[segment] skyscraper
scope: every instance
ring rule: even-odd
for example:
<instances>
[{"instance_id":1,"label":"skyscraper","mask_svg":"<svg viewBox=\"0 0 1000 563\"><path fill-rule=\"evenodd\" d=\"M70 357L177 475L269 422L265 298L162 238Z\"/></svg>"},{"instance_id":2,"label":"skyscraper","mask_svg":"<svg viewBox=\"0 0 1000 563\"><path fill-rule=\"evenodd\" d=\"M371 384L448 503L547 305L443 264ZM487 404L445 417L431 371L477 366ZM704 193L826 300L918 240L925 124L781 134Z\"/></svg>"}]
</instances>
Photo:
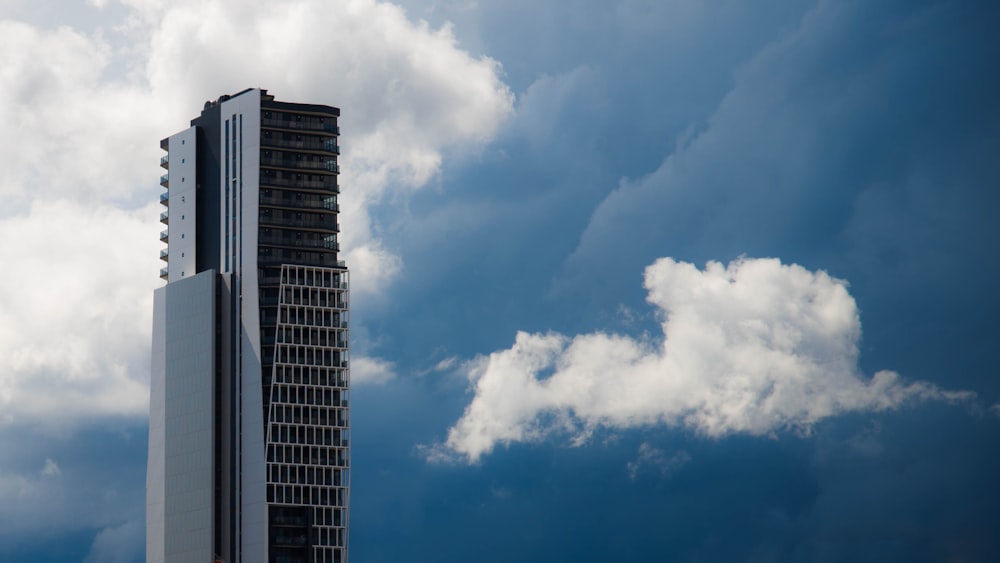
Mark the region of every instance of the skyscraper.
<instances>
[{"instance_id":1,"label":"skyscraper","mask_svg":"<svg viewBox=\"0 0 1000 563\"><path fill-rule=\"evenodd\" d=\"M338 108L321 105L279 102L265 90L249 89L208 102L190 127L161 141L164 191L161 240L168 245L160 254L166 265L159 274L168 283L155 291L147 491L147 562L320 563L347 562L349 479L348 269L338 258Z\"/></svg>"}]
</instances>

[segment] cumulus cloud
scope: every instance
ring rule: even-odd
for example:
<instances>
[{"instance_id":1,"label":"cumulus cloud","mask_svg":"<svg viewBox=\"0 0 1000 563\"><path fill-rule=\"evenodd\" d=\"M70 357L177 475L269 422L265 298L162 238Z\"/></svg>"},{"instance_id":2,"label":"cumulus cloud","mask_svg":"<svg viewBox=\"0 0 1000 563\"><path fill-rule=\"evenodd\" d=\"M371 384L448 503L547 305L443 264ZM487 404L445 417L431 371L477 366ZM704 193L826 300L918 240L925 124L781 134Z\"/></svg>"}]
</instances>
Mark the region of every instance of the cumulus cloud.
<instances>
[{"instance_id":1,"label":"cumulus cloud","mask_svg":"<svg viewBox=\"0 0 1000 563\"><path fill-rule=\"evenodd\" d=\"M513 96L500 77L500 64L486 57L474 58L460 48L448 24L434 30L426 22L410 20L400 6L371 0L353 0L332 5L319 0L298 0L277 4L266 2L177 2L165 7L154 25L148 75L157 103L173 108L180 100L189 113L208 97L254 85L267 87L281 99L323 101L342 107L342 243L347 259L366 283L356 287L381 289L401 272L401 259L380 244L377 224L368 210L375 204L394 201L427 184L437 174L446 151L475 146L489 139L512 111ZM367 299L375 292L366 290L360 296Z\"/></svg>"},{"instance_id":2,"label":"cumulus cloud","mask_svg":"<svg viewBox=\"0 0 1000 563\"><path fill-rule=\"evenodd\" d=\"M82 206L65 202L38 203L28 213L0 220L0 259L10 274L0 277L0 423L13 423L27 418L56 423L90 415L143 413L147 406L148 356L151 319L151 292L158 283L155 205L133 213L102 206Z\"/></svg>"},{"instance_id":3,"label":"cumulus cloud","mask_svg":"<svg viewBox=\"0 0 1000 563\"><path fill-rule=\"evenodd\" d=\"M207 100L251 86L267 87L282 100L324 102L343 107L342 130L342 245L347 259L358 263L359 277L367 280L361 298L372 297L400 273L401 259L383 246L368 208L387 200L393 202L428 184L438 171L447 150L466 151L490 139L513 110L513 95L502 80L499 63L487 57L473 57L459 46L448 24L435 29L422 21L411 21L401 7L373 0L353 0L331 6L318 0L296 0L278 5L266 2L130 0L122 3L129 11L120 25L87 33L67 26L44 30L22 22L0 20L0 53L6 61L0 72L0 119L18 133L0 140L0 195L7 197L7 211L21 210L41 195L84 201L152 198L136 187L154 186L149 165L158 161L158 140L182 127Z\"/></svg>"},{"instance_id":4,"label":"cumulus cloud","mask_svg":"<svg viewBox=\"0 0 1000 563\"><path fill-rule=\"evenodd\" d=\"M152 111L147 91L125 80L101 81L113 57L112 48L102 39L64 26L51 30L42 30L21 22L0 20L0 56L5 62L0 68L0 118L9 134L0 137L0 195L6 199L0 216L23 211L34 199L55 198L81 202L110 199L119 200L128 199L139 185L153 186L153 168L157 155L161 112Z\"/></svg>"},{"instance_id":5,"label":"cumulus cloud","mask_svg":"<svg viewBox=\"0 0 1000 563\"><path fill-rule=\"evenodd\" d=\"M395 365L391 362L377 358L361 356L354 356L351 360L351 382L353 386L362 385L382 385L396 378Z\"/></svg>"},{"instance_id":6,"label":"cumulus cloud","mask_svg":"<svg viewBox=\"0 0 1000 563\"><path fill-rule=\"evenodd\" d=\"M412 19L398 6L373 0L354 0L334 4L313 0L270 2L122 0L102 26L87 29L0 19L0 120L12 134L0 138L0 195L6 199L0 218L0 259L11 274L0 281L0 423L31 417L62 420L102 414L144 412L147 389L151 290L159 283L157 208L159 139L183 128L207 100L248 87L265 87L282 100L327 103L343 107L341 245L352 272L354 305L381 296L403 270L402 259L383 243L369 209L374 205L403 203L409 193L432 182L448 150L467 150L489 139L512 111L513 99L495 60L471 56L459 46L448 25L436 28ZM391 364L363 359L355 363L357 381L391 379Z\"/></svg>"},{"instance_id":7,"label":"cumulus cloud","mask_svg":"<svg viewBox=\"0 0 1000 563\"><path fill-rule=\"evenodd\" d=\"M683 427L712 439L732 434L768 435L785 430L808 432L817 421L846 412L890 410L917 400L971 400L973 393L946 391L926 382L906 382L892 371L879 371L869 379L858 370L858 353L861 325L857 308L844 281L774 259L739 259L727 265L710 261L704 269L664 257L645 269L646 300L662 314L663 340L655 342L600 332L569 337L556 333L540 334L518 333L514 345L483 358L468 372L476 393L440 448L426 450L437 459L450 453L474 463L498 444L536 441L555 433L567 433L581 443L598 427L621 429L655 425Z\"/></svg>"}]
</instances>

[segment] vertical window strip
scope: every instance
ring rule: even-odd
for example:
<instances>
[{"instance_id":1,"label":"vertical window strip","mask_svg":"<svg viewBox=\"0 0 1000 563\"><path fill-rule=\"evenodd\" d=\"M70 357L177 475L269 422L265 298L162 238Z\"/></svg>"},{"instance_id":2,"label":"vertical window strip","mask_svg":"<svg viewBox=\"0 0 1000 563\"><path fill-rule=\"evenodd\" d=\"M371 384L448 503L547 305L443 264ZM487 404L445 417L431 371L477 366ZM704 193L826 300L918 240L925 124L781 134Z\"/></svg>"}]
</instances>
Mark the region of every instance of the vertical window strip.
<instances>
[{"instance_id":1,"label":"vertical window strip","mask_svg":"<svg viewBox=\"0 0 1000 563\"><path fill-rule=\"evenodd\" d=\"M230 189L229 185L230 167L230 150L229 146L230 126L229 120L225 120L225 140L223 144L225 148L225 173L223 181L225 190L225 211L224 216L225 232L224 241L225 271L230 271L230 206Z\"/></svg>"}]
</instances>

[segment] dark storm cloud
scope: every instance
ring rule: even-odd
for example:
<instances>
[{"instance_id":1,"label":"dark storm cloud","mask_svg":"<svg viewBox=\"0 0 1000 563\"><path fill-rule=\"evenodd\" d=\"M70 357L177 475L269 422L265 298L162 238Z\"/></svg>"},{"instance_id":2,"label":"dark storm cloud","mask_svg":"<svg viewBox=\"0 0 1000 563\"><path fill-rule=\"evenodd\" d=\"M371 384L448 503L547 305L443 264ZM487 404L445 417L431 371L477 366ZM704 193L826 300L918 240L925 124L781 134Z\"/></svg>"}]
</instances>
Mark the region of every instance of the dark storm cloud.
<instances>
[{"instance_id":1,"label":"dark storm cloud","mask_svg":"<svg viewBox=\"0 0 1000 563\"><path fill-rule=\"evenodd\" d=\"M623 183L598 206L567 265L568 286L586 287L596 277L615 288L623 282L609 272L638 269L657 255L670 255L697 261L731 258L741 254L773 256L831 270L848 279L876 271L888 278L916 277L940 288L960 277L982 290L969 259L982 254L997 229L988 210L996 208L1000 169L990 154L1000 129L991 101L1000 93L996 57L988 57L990 16L968 3L882 3L876 8L866 3L820 2L795 31L771 42L736 73L735 85L700 131L669 154L655 172ZM609 266L595 273L589 265L599 262Z\"/></svg>"},{"instance_id":2,"label":"dark storm cloud","mask_svg":"<svg viewBox=\"0 0 1000 563\"><path fill-rule=\"evenodd\" d=\"M992 349L998 340L995 249L1000 126L994 104L1000 93L996 39L998 9L985 2L817 2L804 12L768 5L732 26L724 8L699 18L694 3L662 3L669 12L645 11L643 25L623 34L615 15L640 3L568 14L553 7L526 20L523 10L483 4L496 26L480 31L484 49L502 62L518 97L518 115L476 165L445 165L439 192L416 198L398 232L414 285L400 290L395 311L376 329L401 358L399 374L454 354L470 356L509 347L516 330L580 333L595 329L640 332L656 323L642 313L641 271L659 255L700 263L746 256L776 256L847 280L861 310L864 336L859 360L863 372L896 369L905 377L978 392L988 406L1000 398ZM447 555L456 561L473 553L485 561L527 557L546 560L803 561L991 561L1000 556L995 478L1000 462L996 418L950 407L927 406L889 415L850 415L821 423L810 438L781 435L776 441L733 437L711 442L657 428L595 437L589 446L515 445L468 470L401 461L398 472L420 471L419 488L410 479L380 480L385 510L369 522L421 532L406 536L429 551L448 529ZM414 396L433 397L434 422L419 416L412 435L445 437L444 430L464 409L456 389L427 378L411 383ZM642 445L691 457L667 475L627 471ZM402 553L380 543L372 560L391 560ZM409 519L385 518L403 504ZM679 5L695 11L665 21ZM397 424L412 423L416 414L407 409Z\"/></svg>"}]
</instances>

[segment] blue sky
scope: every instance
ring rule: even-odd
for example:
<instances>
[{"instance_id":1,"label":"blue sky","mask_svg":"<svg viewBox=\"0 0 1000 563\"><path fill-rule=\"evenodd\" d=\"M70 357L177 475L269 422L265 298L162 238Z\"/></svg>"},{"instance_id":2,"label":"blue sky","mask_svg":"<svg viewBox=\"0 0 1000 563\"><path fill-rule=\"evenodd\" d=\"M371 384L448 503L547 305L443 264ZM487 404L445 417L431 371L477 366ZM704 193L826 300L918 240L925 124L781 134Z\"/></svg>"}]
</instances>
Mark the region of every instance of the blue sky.
<instances>
[{"instance_id":1,"label":"blue sky","mask_svg":"<svg viewBox=\"0 0 1000 563\"><path fill-rule=\"evenodd\" d=\"M353 561L1000 561L1000 371L997 367L1000 212L1000 48L995 38L1000 12L992 3L954 0L773 2L624 0L617 2L437 1L264 2L124 0L0 1L0 185L0 258L9 274L0 281L0 561L141 562L151 293L158 281L158 140L184 127L206 100L251 86L267 88L280 99L332 104L342 108L342 242L352 274L353 447L351 556Z\"/></svg>"}]
</instances>

